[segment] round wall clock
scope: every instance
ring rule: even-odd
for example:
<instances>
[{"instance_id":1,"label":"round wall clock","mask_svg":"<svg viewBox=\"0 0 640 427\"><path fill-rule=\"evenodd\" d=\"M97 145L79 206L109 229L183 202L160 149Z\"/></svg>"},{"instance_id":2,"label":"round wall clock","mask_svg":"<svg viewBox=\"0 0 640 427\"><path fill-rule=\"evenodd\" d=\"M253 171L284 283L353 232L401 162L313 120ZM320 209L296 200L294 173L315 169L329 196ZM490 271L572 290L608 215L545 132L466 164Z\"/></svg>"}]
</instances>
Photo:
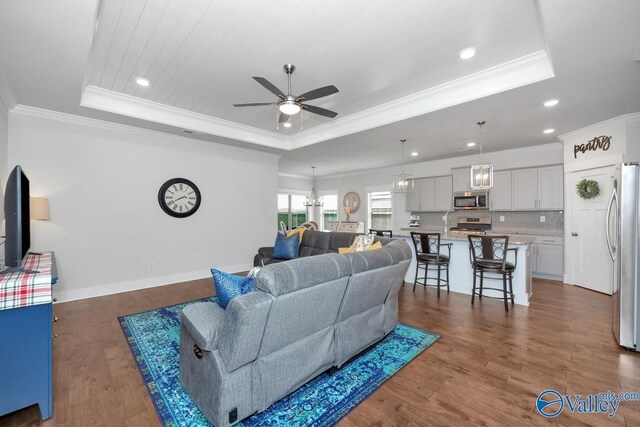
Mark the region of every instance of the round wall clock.
<instances>
[{"instance_id":1,"label":"round wall clock","mask_svg":"<svg viewBox=\"0 0 640 427\"><path fill-rule=\"evenodd\" d=\"M187 217L195 213L199 208L201 201L201 194L197 186L192 182L184 178L175 178L169 180L162 185L158 193L158 201L163 211L169 215L174 217L181 218Z\"/></svg>"}]
</instances>

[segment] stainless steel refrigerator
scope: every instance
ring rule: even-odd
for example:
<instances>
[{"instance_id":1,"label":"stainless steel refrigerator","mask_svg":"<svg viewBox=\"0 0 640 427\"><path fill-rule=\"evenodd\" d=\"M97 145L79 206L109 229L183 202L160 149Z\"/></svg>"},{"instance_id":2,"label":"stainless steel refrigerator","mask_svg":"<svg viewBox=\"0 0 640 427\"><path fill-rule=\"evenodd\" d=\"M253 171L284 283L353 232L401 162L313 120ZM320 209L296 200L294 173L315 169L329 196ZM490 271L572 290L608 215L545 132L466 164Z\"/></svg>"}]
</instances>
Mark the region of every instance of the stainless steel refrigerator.
<instances>
[{"instance_id":1,"label":"stainless steel refrigerator","mask_svg":"<svg viewBox=\"0 0 640 427\"><path fill-rule=\"evenodd\" d=\"M640 255L640 167L638 163L624 163L617 170L607 212L606 231L607 244L610 256L614 264L613 273L613 331L619 345L639 352L640 337L639 324L640 294L638 286Z\"/></svg>"}]
</instances>

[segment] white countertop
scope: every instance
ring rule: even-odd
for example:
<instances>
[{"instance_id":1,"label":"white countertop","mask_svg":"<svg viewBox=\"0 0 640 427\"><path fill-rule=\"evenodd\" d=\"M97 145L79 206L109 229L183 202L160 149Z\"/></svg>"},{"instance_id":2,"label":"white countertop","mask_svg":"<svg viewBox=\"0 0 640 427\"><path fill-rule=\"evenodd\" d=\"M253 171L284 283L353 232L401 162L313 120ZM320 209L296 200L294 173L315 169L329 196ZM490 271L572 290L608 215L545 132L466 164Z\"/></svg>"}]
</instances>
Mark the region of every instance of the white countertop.
<instances>
[{"instance_id":1,"label":"white countertop","mask_svg":"<svg viewBox=\"0 0 640 427\"><path fill-rule=\"evenodd\" d=\"M402 231L425 232L437 232L441 233L441 240L464 241L468 240L467 236L457 233L444 233L443 230L439 229L415 227L407 227L399 229ZM497 232L492 230L491 234L505 234L510 236L509 244L518 245L524 245L534 243L535 238L525 235L521 235L517 233L511 233L503 231ZM410 234L403 234L401 233L396 236L394 233L394 237L410 237ZM532 235L534 233L527 233L528 235Z\"/></svg>"}]
</instances>

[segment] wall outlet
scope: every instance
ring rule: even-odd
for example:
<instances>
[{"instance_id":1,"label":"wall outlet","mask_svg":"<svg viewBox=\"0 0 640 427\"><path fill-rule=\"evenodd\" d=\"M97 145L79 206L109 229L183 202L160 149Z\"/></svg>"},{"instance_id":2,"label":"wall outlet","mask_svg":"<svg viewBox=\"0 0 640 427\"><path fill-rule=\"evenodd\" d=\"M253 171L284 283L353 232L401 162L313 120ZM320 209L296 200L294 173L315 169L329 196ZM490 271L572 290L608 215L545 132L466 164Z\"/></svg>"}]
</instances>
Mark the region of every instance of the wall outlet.
<instances>
[{"instance_id":1,"label":"wall outlet","mask_svg":"<svg viewBox=\"0 0 640 427\"><path fill-rule=\"evenodd\" d=\"M442 216L442 220L445 221L446 221L447 215L446 214Z\"/></svg>"},{"instance_id":2,"label":"wall outlet","mask_svg":"<svg viewBox=\"0 0 640 427\"><path fill-rule=\"evenodd\" d=\"M153 271L154 269L154 262L149 262L148 269L149 271Z\"/></svg>"},{"instance_id":3,"label":"wall outlet","mask_svg":"<svg viewBox=\"0 0 640 427\"><path fill-rule=\"evenodd\" d=\"M504 215L500 215L499 220L500 222L504 222L505 221L505 217Z\"/></svg>"},{"instance_id":4,"label":"wall outlet","mask_svg":"<svg viewBox=\"0 0 640 427\"><path fill-rule=\"evenodd\" d=\"M546 218L543 214L541 217L540 215L540 222L546 222Z\"/></svg>"}]
</instances>

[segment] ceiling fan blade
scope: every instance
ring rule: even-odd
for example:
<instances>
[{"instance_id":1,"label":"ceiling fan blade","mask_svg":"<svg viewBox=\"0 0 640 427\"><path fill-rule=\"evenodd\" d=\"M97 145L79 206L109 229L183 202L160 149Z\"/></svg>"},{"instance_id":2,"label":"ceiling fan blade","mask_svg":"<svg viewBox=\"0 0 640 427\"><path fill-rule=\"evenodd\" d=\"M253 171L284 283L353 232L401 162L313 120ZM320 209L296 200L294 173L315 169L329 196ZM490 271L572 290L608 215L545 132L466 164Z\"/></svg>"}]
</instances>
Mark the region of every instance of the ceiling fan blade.
<instances>
[{"instance_id":1,"label":"ceiling fan blade","mask_svg":"<svg viewBox=\"0 0 640 427\"><path fill-rule=\"evenodd\" d=\"M254 75L253 79L263 86L265 88L276 95L282 99L286 99L286 94L285 94L279 89L274 85L264 78L262 77L255 77Z\"/></svg>"},{"instance_id":2,"label":"ceiling fan blade","mask_svg":"<svg viewBox=\"0 0 640 427\"><path fill-rule=\"evenodd\" d=\"M274 105L278 104L275 102L272 102L268 103L249 103L237 104L233 104L233 106L238 107L260 106Z\"/></svg>"},{"instance_id":3,"label":"ceiling fan blade","mask_svg":"<svg viewBox=\"0 0 640 427\"><path fill-rule=\"evenodd\" d=\"M334 118L338 113L322 108L310 105L305 104L301 104L302 109L306 110L312 113L324 116L331 118Z\"/></svg>"},{"instance_id":4,"label":"ceiling fan blade","mask_svg":"<svg viewBox=\"0 0 640 427\"><path fill-rule=\"evenodd\" d=\"M333 85L323 87L305 93L297 97L296 100L307 101L316 99L331 95L340 91Z\"/></svg>"},{"instance_id":5,"label":"ceiling fan blade","mask_svg":"<svg viewBox=\"0 0 640 427\"><path fill-rule=\"evenodd\" d=\"M280 113L278 121L278 123L283 123L288 121L291 116L288 115L283 113Z\"/></svg>"}]
</instances>

